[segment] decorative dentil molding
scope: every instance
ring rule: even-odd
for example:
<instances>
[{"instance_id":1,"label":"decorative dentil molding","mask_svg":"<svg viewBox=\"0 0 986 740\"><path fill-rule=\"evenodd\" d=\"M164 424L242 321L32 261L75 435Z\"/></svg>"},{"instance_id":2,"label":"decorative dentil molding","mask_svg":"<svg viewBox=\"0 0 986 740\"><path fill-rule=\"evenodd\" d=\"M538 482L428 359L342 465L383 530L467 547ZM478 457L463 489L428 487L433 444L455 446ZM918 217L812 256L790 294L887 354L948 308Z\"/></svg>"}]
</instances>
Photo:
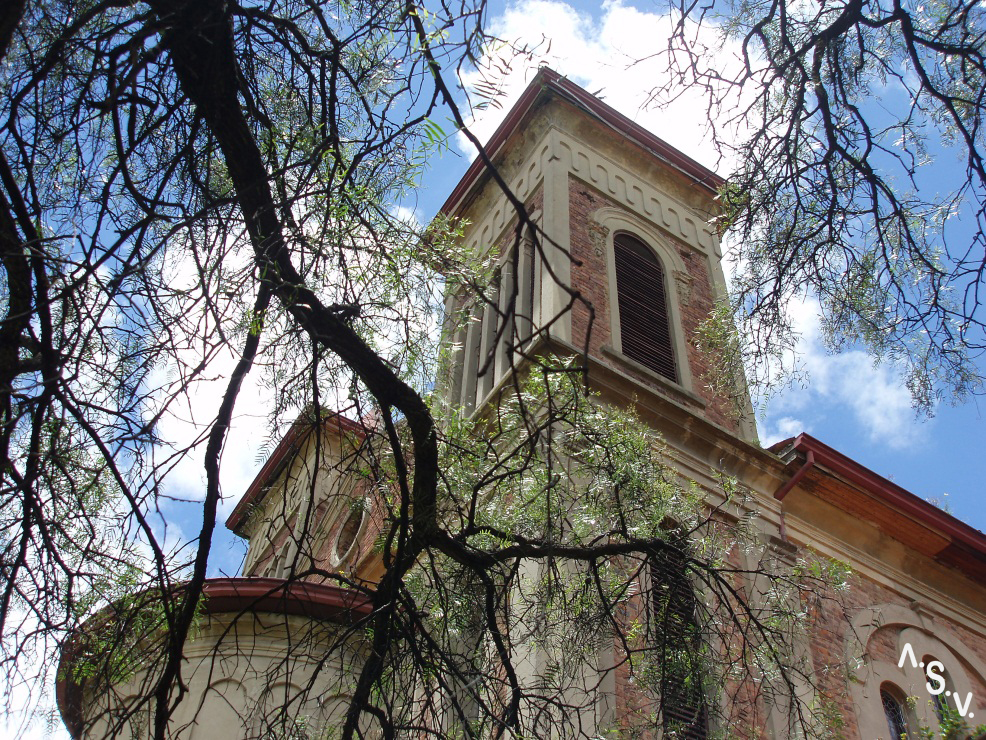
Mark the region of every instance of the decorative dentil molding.
<instances>
[{"instance_id":1,"label":"decorative dentil molding","mask_svg":"<svg viewBox=\"0 0 986 740\"><path fill-rule=\"evenodd\" d=\"M704 254L718 254L718 239L703 217L681 202L633 174L621 166L575 139L557 129L552 129L549 133L553 161L558 159L568 171L603 192L623 206L637 213L691 247Z\"/></svg>"},{"instance_id":2,"label":"decorative dentil molding","mask_svg":"<svg viewBox=\"0 0 986 740\"><path fill-rule=\"evenodd\" d=\"M702 216L670 195L633 174L587 145L552 126L531 153L509 185L514 197L522 202L526 201L543 181L545 174L550 168L555 176L573 175L590 184L617 202L703 255L721 257L718 238ZM513 223L514 211L504 194L498 194L487 209L487 216L466 230L466 244L474 253L483 253L500 240L504 232Z\"/></svg>"}]
</instances>

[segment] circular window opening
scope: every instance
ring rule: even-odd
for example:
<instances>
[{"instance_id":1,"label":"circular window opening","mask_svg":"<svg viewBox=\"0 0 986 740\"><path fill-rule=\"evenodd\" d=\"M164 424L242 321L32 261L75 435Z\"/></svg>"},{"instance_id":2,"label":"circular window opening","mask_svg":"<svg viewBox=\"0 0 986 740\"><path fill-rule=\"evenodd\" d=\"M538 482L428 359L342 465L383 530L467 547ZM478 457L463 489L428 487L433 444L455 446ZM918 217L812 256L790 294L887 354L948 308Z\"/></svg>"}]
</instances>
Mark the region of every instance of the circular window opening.
<instances>
[{"instance_id":1,"label":"circular window opening","mask_svg":"<svg viewBox=\"0 0 986 740\"><path fill-rule=\"evenodd\" d=\"M333 554L337 565L350 556L360 532L366 515L366 510L362 502L354 502L337 536Z\"/></svg>"}]
</instances>

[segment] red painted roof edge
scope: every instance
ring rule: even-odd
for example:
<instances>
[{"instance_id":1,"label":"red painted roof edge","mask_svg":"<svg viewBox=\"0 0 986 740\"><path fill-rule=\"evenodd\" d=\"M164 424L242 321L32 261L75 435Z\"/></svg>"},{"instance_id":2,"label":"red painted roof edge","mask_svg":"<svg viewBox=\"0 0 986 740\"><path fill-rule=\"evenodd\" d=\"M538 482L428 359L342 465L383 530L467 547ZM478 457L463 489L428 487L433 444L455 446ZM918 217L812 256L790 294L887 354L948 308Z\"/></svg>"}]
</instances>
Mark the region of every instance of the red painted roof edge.
<instances>
[{"instance_id":1,"label":"red painted roof edge","mask_svg":"<svg viewBox=\"0 0 986 740\"><path fill-rule=\"evenodd\" d=\"M716 192L726 180L681 152L662 139L617 111L573 82L547 67L542 67L484 147L491 158L495 155L544 91L550 89L620 132L628 139L654 154L657 158L669 164L712 192ZM477 156L441 208L440 213L451 214L472 187L484 170L482 159Z\"/></svg>"},{"instance_id":2,"label":"red painted roof edge","mask_svg":"<svg viewBox=\"0 0 986 740\"><path fill-rule=\"evenodd\" d=\"M294 453L314 427L304 411L292 424L288 431L279 442L227 519L225 526L236 534L254 505L262 499L263 488L268 481L277 474L290 455ZM349 432L361 435L365 433L364 428L358 423L340 414L336 413L323 418L323 425L329 428L333 427L341 433Z\"/></svg>"},{"instance_id":3,"label":"red painted roof edge","mask_svg":"<svg viewBox=\"0 0 986 740\"><path fill-rule=\"evenodd\" d=\"M372 603L369 597L356 591L331 584L273 578L237 577L208 579L203 587L204 602L203 609L207 614L230 613L265 612L303 616L321 620L348 623L355 617L366 617L372 612Z\"/></svg>"},{"instance_id":4,"label":"red painted roof edge","mask_svg":"<svg viewBox=\"0 0 986 740\"><path fill-rule=\"evenodd\" d=\"M816 464L827 468L924 524L938 530L953 541L958 541L986 556L986 534L976 529L862 465L806 433L801 433L796 438L788 439L771 446L770 451L777 453L785 449L792 449L806 453L810 451L814 454Z\"/></svg>"},{"instance_id":5,"label":"red painted roof edge","mask_svg":"<svg viewBox=\"0 0 986 740\"><path fill-rule=\"evenodd\" d=\"M209 579L203 586L204 601L202 607L205 614L241 614L261 612L301 616L318 620L347 624L370 615L373 609L371 599L364 594L332 584L318 583L270 578L253 578L238 577ZM74 659L72 652L73 642L71 637L62 647L56 682L56 703L63 720L72 738L81 738L85 728L84 711L84 685L68 678L68 667ZM101 611L89 621L100 620Z\"/></svg>"}]
</instances>

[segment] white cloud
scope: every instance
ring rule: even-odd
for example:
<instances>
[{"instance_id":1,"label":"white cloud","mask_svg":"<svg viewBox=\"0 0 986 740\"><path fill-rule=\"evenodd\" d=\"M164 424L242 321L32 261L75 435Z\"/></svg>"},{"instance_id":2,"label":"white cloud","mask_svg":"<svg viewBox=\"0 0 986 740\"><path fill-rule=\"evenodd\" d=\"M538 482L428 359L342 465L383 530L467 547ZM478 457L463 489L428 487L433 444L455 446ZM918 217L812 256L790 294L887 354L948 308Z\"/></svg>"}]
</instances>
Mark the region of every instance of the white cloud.
<instances>
[{"instance_id":1,"label":"white cloud","mask_svg":"<svg viewBox=\"0 0 986 740\"><path fill-rule=\"evenodd\" d=\"M832 417L839 414L846 415L854 426L873 442L898 450L914 448L924 440L929 427L916 422L910 394L897 371L890 365L876 365L864 351L852 350L834 355L827 352L822 342L819 320L819 307L816 301L805 301L790 308L794 326L800 337L797 349L808 376L807 384L786 390L770 401L763 435L765 444L808 429L795 429L791 422L816 414Z\"/></svg>"},{"instance_id":2,"label":"white cloud","mask_svg":"<svg viewBox=\"0 0 986 740\"><path fill-rule=\"evenodd\" d=\"M168 278L172 288L184 288L188 298L179 290L175 291L173 314L183 317L169 327L175 351L168 364L156 368L148 382L157 405L171 399L154 430L164 444L156 450L157 461L167 468L165 494L187 500L202 500L205 494L204 455L208 434L216 418L230 379L237 364L243 339L235 336L220 344L214 315L204 309L204 302L194 300L201 292L198 270L191 258L176 261ZM263 380L263 366L257 365L244 378L236 402L233 419L225 441L220 476L221 491L226 496L238 499L252 480L257 469L256 452L269 436L269 414L274 405L275 389ZM221 314L226 333L237 316L246 316L253 296L241 296L234 290L224 304L217 298L215 310ZM230 248L224 258L224 268L232 274L249 269L246 256ZM188 309L178 306L182 300L188 300ZM193 377L192 368L200 368ZM177 451L178 457L168 460Z\"/></svg>"},{"instance_id":3,"label":"white cloud","mask_svg":"<svg viewBox=\"0 0 986 740\"><path fill-rule=\"evenodd\" d=\"M417 209L408 207L405 205L395 205L391 212L395 218L412 228L420 228L422 221Z\"/></svg>"},{"instance_id":4,"label":"white cloud","mask_svg":"<svg viewBox=\"0 0 986 740\"><path fill-rule=\"evenodd\" d=\"M810 425L798 418L787 416L783 416L778 418L769 420L769 424L764 424L760 441L764 447L769 447L776 443L795 436L802 432L811 432Z\"/></svg>"},{"instance_id":5,"label":"white cloud","mask_svg":"<svg viewBox=\"0 0 986 740\"><path fill-rule=\"evenodd\" d=\"M510 73L495 80L501 93L496 105L476 112L468 128L485 143L541 65L547 65L599 96L610 105L709 168L724 169L708 137L709 119L705 95L696 88L679 87L673 101L651 101L651 91L671 80L672 62L663 43L670 37L675 20L671 15L641 11L616 1L603 2L598 18L557 0L532 0L513 4L490 24L492 32L501 38L536 50L531 59L512 59ZM691 25L697 44L716 45L716 60L723 68L740 63L736 45L720 42L718 30L710 24L700 30ZM462 133L457 136L457 146L470 157L476 152ZM483 78L478 71L464 75L462 83L470 89ZM492 49L486 58L491 68L499 68L498 59L505 52ZM668 102L667 107L656 107L653 102Z\"/></svg>"},{"instance_id":6,"label":"white cloud","mask_svg":"<svg viewBox=\"0 0 986 740\"><path fill-rule=\"evenodd\" d=\"M0 718L0 737L17 738L21 740L39 740L46 738L57 740L69 740L70 735L61 720L55 704L56 666L51 662L45 663L29 650L20 655L18 668L20 675L11 676L8 672L0 676L0 693L6 702L5 711ZM20 623L22 633L36 628L36 621L29 615L14 613L9 616L9 624Z\"/></svg>"},{"instance_id":7,"label":"white cloud","mask_svg":"<svg viewBox=\"0 0 986 740\"><path fill-rule=\"evenodd\" d=\"M872 359L864 352L856 350L835 356L812 354L808 361L809 372L820 380L815 382L816 392L848 407L856 420L872 441L884 443L890 447L900 449L913 447L923 438L925 427L916 424L910 394L893 368L886 365L875 366Z\"/></svg>"},{"instance_id":8,"label":"white cloud","mask_svg":"<svg viewBox=\"0 0 986 740\"><path fill-rule=\"evenodd\" d=\"M671 61L665 46L675 20L671 15L638 10L617 0L605 1L597 14L589 14L559 0L529 0L512 4L491 23L491 31L500 37L538 50L530 59L513 59L509 74L495 78L500 94L495 105L475 112L469 128L480 140L486 142L540 67L545 64L601 97L604 101L701 163L728 175L730 161L720 161L709 137L709 108L703 91L683 86L665 107L650 106L650 91L670 80ZM817 303L809 301L791 307L794 324L801 336L798 352L809 377L808 385L794 387L772 399L762 433L765 444L811 429L813 417L841 414L873 441L897 449L913 447L923 439L928 425L916 425L908 391L892 367L875 365L861 350L831 356L824 348L820 334ZM694 43L714 49L717 62L724 71L735 70L740 58L735 44L722 43L717 29L710 25L703 28L690 27ZM462 80L467 89L483 79L479 71L466 74ZM461 132L455 144L472 157L473 147ZM486 56L490 68L499 68L495 49ZM732 130L733 137L742 136L743 130Z\"/></svg>"},{"instance_id":9,"label":"white cloud","mask_svg":"<svg viewBox=\"0 0 986 740\"><path fill-rule=\"evenodd\" d=\"M51 715L58 710L53 708L39 709L28 710L12 710L0 724L0 732L4 737L15 738L19 740L70 740L71 735L62 723L60 718ZM25 701L34 702L30 697L24 697ZM18 701L15 694L13 701Z\"/></svg>"},{"instance_id":10,"label":"white cloud","mask_svg":"<svg viewBox=\"0 0 986 740\"><path fill-rule=\"evenodd\" d=\"M237 360L233 353L224 351L215 356L208 364L207 377L193 383L185 395L179 397L160 421L157 431L161 438L181 447L187 446L194 440L199 440L197 446L178 461L168 475L168 493L186 499L198 500L204 498L206 486L204 464L205 438L215 419ZM256 454L269 435L269 413L273 405L274 390L264 383L261 368L254 368L244 381L235 407L233 420L225 443L220 477L222 494L236 498L245 491L257 471ZM181 361L186 362L191 358L182 356Z\"/></svg>"}]
</instances>

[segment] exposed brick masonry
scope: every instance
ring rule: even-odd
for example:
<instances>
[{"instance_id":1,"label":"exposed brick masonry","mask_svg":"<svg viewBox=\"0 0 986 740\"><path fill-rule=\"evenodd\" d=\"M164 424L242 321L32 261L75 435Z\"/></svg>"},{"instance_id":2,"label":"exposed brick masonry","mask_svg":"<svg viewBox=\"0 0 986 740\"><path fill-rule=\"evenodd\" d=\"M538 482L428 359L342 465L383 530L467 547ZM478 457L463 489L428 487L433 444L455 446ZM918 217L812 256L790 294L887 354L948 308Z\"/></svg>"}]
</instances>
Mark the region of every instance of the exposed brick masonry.
<instances>
[{"instance_id":1,"label":"exposed brick masonry","mask_svg":"<svg viewBox=\"0 0 986 740\"><path fill-rule=\"evenodd\" d=\"M889 604L910 607L909 601L897 593L861 575L857 575L852 579L850 589L836 598L821 598L812 611L812 628L811 649L818 686L829 701L834 703L845 723L843 734L849 740L871 740L860 736L853 702L849 694L845 662L850 619L862 609ZM864 659L895 664L899 661L897 638L901 628L897 626L878 629L868 640ZM943 619L934 619L934 636L948 645L950 634L956 636L981 659L986 659L986 646L981 637L961 627L954 626ZM965 671L973 681L974 706L986 704L986 685L976 680L973 672ZM876 713L883 712L877 698L872 698L872 706L858 708L862 711ZM871 695L878 698L878 692L874 690Z\"/></svg>"},{"instance_id":2,"label":"exposed brick masonry","mask_svg":"<svg viewBox=\"0 0 986 740\"><path fill-rule=\"evenodd\" d=\"M593 243L593 214L603 206L620 207L617 203L582 181L569 178L571 251L577 263L572 269L572 284L591 304L594 311L588 349L592 356L629 374L649 389L692 406L690 399L601 351L604 346L614 347L611 332L611 306L608 293L609 282L606 252ZM714 305L713 288L708 270L701 257L669 235L665 235L667 242L677 249L691 280L689 301L680 304L682 327L672 327L673 332L683 332L688 351L687 363L695 383L694 392L706 403L705 414L710 420L735 433L739 432L738 422L728 411L728 402L713 395L702 381L709 365L693 340L699 324L710 314ZM572 318L572 338L576 346L583 346L590 327L590 313L586 306L580 303L574 307ZM671 266L665 265L666 290L678 290Z\"/></svg>"}]
</instances>

